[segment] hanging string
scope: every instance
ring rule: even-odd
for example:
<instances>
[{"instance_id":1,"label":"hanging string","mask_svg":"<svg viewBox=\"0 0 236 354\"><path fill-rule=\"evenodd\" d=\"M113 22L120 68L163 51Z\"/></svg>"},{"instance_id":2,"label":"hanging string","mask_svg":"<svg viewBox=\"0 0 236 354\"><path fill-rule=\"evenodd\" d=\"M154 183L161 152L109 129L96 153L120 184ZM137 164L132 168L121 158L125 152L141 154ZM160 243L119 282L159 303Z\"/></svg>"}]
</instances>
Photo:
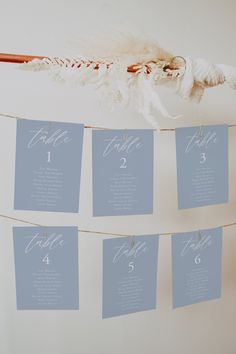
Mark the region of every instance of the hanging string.
<instances>
[{"instance_id":1,"label":"hanging string","mask_svg":"<svg viewBox=\"0 0 236 354\"><path fill-rule=\"evenodd\" d=\"M30 120L30 118L21 117L19 116L6 114L4 113L0 113L0 116L11 119L20 120ZM92 129L109 130L114 130L113 128L109 128L96 126L90 125L84 125L84 128L88 129ZM173 131L177 130L174 128L162 128L158 129L153 129L155 132L155 130L163 132ZM229 128L234 127L236 127L236 124L232 124L228 125Z\"/></svg>"},{"instance_id":2,"label":"hanging string","mask_svg":"<svg viewBox=\"0 0 236 354\"><path fill-rule=\"evenodd\" d=\"M0 113L0 116L11 119L18 120L30 120L30 118L28 118L12 115L7 114L3 113ZM93 129L109 130L109 128L101 127L86 125L84 125L84 128Z\"/></svg>"},{"instance_id":3,"label":"hanging string","mask_svg":"<svg viewBox=\"0 0 236 354\"><path fill-rule=\"evenodd\" d=\"M135 235L133 234L125 234L121 233L107 232L91 230L82 229L78 227L78 232L85 233L101 235L117 236L122 237L132 237ZM6 219L15 221L33 226L36 226L41 228L46 229L51 226L48 226L36 223L26 220L17 218L2 214L0 214L0 217ZM172 232L165 232L155 233L160 235L167 236L177 234L181 234L187 232L185 231L180 231L176 232L174 231ZM213 228L219 228L217 227L224 228L230 227L236 225L236 221L232 223L219 225Z\"/></svg>"}]
</instances>

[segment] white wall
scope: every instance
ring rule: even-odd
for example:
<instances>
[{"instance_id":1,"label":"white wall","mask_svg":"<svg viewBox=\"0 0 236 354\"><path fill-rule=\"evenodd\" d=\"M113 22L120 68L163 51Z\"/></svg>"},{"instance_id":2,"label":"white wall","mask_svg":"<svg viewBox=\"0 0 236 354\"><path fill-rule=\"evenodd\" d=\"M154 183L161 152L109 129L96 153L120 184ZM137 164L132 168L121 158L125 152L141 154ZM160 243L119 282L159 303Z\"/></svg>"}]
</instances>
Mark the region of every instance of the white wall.
<instances>
[{"instance_id":1,"label":"white wall","mask_svg":"<svg viewBox=\"0 0 236 354\"><path fill-rule=\"evenodd\" d=\"M222 299L175 310L171 309L171 277L170 236L162 236L160 240L158 279L158 310L139 313L105 320L101 320L102 266L102 236L80 233L80 311L16 311L12 229L13 225L25 225L0 218L0 354L158 354L236 354L235 322L236 314L236 227L224 228ZM166 48L180 55L201 56L218 63L235 64L235 26L236 0L200 0L196 1L124 0L52 0L28 1L0 0L0 52L46 55L61 55L76 54L79 50L69 41L108 31L113 28L137 30L153 36ZM236 189L234 181L236 171L235 154L236 128L230 128L230 199L228 204L183 211L177 211L175 144L173 132L156 134L155 158L156 165L155 178L155 215L146 216L91 218L91 132L87 129L85 133L80 203L82 212L78 215L72 214L14 211L13 206L16 121L0 117L0 213L42 224L55 225L78 225L82 228L87 229L139 234L208 228L236 221ZM52 82L44 75L15 70L14 64L0 64L0 112L19 115L35 119L56 120L85 123L117 128L148 128L147 124L142 117L134 113L119 111L112 113L102 110L91 91L65 87ZM177 121L160 118L161 127L222 123L235 123L235 92L221 87L207 91L198 111L195 105L185 103L165 91L160 94L172 113L182 113L184 117Z\"/></svg>"}]
</instances>

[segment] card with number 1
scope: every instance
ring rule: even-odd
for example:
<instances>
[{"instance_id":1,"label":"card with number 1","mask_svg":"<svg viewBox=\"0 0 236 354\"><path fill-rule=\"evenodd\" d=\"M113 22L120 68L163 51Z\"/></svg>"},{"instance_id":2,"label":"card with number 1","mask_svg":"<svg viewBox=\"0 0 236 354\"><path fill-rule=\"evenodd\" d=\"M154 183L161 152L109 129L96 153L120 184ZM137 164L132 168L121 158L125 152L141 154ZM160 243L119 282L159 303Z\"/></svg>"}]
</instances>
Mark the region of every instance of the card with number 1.
<instances>
[{"instance_id":1,"label":"card with number 1","mask_svg":"<svg viewBox=\"0 0 236 354\"><path fill-rule=\"evenodd\" d=\"M82 154L83 136L83 125L79 124L41 121L23 120L17 120L16 152L15 175L15 191L14 208L22 210L48 211L59 212L78 212L79 206L80 183Z\"/></svg>"}]
</instances>

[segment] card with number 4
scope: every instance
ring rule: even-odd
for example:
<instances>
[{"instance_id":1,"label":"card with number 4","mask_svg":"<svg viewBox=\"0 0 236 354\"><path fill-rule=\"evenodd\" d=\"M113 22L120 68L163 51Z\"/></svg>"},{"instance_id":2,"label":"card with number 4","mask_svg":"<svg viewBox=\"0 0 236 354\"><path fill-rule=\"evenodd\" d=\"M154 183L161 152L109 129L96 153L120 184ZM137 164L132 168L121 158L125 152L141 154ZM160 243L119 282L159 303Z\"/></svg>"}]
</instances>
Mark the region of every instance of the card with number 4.
<instances>
[{"instance_id":1,"label":"card with number 4","mask_svg":"<svg viewBox=\"0 0 236 354\"><path fill-rule=\"evenodd\" d=\"M74 227L13 227L15 264L16 286L17 309L22 310L67 310L79 308L78 273L78 228Z\"/></svg>"}]
</instances>

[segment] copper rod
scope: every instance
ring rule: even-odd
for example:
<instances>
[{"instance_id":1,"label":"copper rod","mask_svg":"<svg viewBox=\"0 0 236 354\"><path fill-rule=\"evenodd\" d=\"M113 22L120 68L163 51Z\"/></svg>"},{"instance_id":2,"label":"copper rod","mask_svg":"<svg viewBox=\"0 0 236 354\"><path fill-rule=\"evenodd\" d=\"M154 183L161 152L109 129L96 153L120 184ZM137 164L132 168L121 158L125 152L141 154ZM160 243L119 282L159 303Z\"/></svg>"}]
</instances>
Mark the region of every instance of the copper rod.
<instances>
[{"instance_id":1,"label":"copper rod","mask_svg":"<svg viewBox=\"0 0 236 354\"><path fill-rule=\"evenodd\" d=\"M46 57L41 56L23 55L14 54L0 53L0 62L18 63L23 63L32 61L34 59L39 59L48 58L45 56Z\"/></svg>"},{"instance_id":2,"label":"copper rod","mask_svg":"<svg viewBox=\"0 0 236 354\"><path fill-rule=\"evenodd\" d=\"M48 59L50 58L46 56L42 56L24 55L16 54L0 53L0 62L15 63L21 64L22 63L26 63L31 61L35 59ZM134 65L130 65L127 69L127 72L133 73L137 72L140 68L140 65L138 64L132 64ZM95 65L94 69L99 69L99 63L93 63L97 65ZM151 72L151 68L149 68L146 64L147 73L149 73ZM107 65L109 66L113 63L109 63Z\"/></svg>"}]
</instances>

